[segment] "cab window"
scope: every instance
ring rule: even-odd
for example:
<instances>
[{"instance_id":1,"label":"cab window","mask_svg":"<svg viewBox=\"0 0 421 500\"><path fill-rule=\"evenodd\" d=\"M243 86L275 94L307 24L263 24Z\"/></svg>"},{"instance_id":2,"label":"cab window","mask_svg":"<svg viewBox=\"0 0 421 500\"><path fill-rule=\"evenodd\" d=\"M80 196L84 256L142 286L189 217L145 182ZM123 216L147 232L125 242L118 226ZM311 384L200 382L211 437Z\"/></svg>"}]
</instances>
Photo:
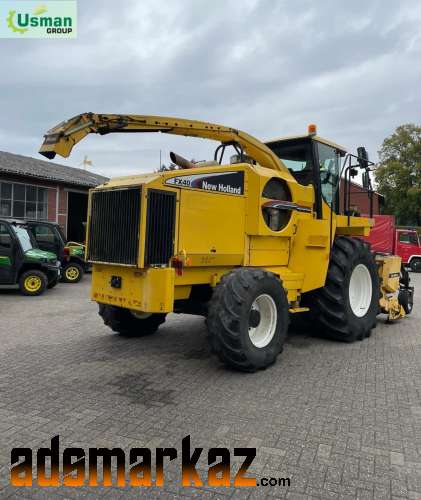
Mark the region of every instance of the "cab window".
<instances>
[{"instance_id":1,"label":"cab window","mask_svg":"<svg viewBox=\"0 0 421 500\"><path fill-rule=\"evenodd\" d=\"M313 158L311 141L307 140L293 140L284 140L276 142L267 143L266 145L273 151L289 170L296 180L301 184L307 185L313 182Z\"/></svg>"},{"instance_id":2,"label":"cab window","mask_svg":"<svg viewBox=\"0 0 421 500\"><path fill-rule=\"evenodd\" d=\"M332 208L332 204L335 196L340 174L340 153L333 147L317 142L317 148L319 164L320 180L322 196L326 203Z\"/></svg>"},{"instance_id":3,"label":"cab window","mask_svg":"<svg viewBox=\"0 0 421 500\"><path fill-rule=\"evenodd\" d=\"M40 243L55 243L56 241L56 236L54 231L50 227L42 225L34 225L32 228L36 240Z\"/></svg>"},{"instance_id":4,"label":"cab window","mask_svg":"<svg viewBox=\"0 0 421 500\"><path fill-rule=\"evenodd\" d=\"M11 236L9 231L6 225L4 224L0 224L0 248L4 249L8 249L11 248Z\"/></svg>"},{"instance_id":5,"label":"cab window","mask_svg":"<svg viewBox=\"0 0 421 500\"><path fill-rule=\"evenodd\" d=\"M399 235L399 242L402 243L415 245L419 245L418 239L418 235L414 232L400 232Z\"/></svg>"}]
</instances>

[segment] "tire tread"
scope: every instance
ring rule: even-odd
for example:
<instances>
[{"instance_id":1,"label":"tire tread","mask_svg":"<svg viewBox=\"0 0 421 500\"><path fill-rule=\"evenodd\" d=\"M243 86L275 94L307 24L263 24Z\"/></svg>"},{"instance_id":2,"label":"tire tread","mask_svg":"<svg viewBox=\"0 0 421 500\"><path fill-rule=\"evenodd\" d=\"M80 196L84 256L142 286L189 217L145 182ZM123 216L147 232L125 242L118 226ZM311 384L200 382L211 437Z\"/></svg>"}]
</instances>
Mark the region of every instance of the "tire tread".
<instances>
[{"instance_id":1,"label":"tire tread","mask_svg":"<svg viewBox=\"0 0 421 500\"><path fill-rule=\"evenodd\" d=\"M98 314L102 317L105 325L115 332L125 336L143 336L152 334L156 332L161 324L165 323L166 314L153 314L147 318L143 319L139 319L133 316L129 310L115 306L99 303L99 310Z\"/></svg>"},{"instance_id":2,"label":"tire tread","mask_svg":"<svg viewBox=\"0 0 421 500\"><path fill-rule=\"evenodd\" d=\"M362 339L370 336L371 330L376 324L376 313L373 318L369 318L365 326L362 321L351 322L347 311L346 300L343 290L351 271L352 262L362 258L374 271L373 288L374 300L379 300L379 285L377 271L377 267L369 246L360 239L340 236L335 239L332 249L330 262L326 280L325 286L308 294L306 302L312 310L313 320L319 324L318 333L331 339L349 342Z\"/></svg>"},{"instance_id":3,"label":"tire tread","mask_svg":"<svg viewBox=\"0 0 421 500\"><path fill-rule=\"evenodd\" d=\"M265 368L275 362L277 356L282 350L282 345L266 353L264 361L259 364L250 360L242 349L241 328L241 309L250 292L261 280L270 279L279 280L275 275L260 268L250 268L245 267L235 269L223 276L215 288L209 307L206 321L208 332L208 340L212 349L222 362L239 370L251 372ZM284 290L283 300L284 306L288 312L288 304ZM288 317L278 319L286 323L285 328L288 328Z\"/></svg>"}]
</instances>

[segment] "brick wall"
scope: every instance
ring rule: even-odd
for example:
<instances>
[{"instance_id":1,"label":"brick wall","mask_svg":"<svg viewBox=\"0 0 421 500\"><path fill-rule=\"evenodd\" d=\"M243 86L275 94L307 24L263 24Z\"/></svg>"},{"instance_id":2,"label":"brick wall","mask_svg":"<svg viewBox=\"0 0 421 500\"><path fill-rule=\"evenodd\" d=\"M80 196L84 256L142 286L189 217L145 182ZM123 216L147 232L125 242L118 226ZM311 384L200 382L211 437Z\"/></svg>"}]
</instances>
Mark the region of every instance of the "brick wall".
<instances>
[{"instance_id":1,"label":"brick wall","mask_svg":"<svg viewBox=\"0 0 421 500\"><path fill-rule=\"evenodd\" d=\"M30 178L0 174L0 181L38 186L48 189L48 194L47 198L48 202L48 220L52 222L58 222L66 234L67 228L67 198L68 194L64 186L59 186L56 184ZM59 191L58 204L58 212L57 209L57 190Z\"/></svg>"},{"instance_id":2,"label":"brick wall","mask_svg":"<svg viewBox=\"0 0 421 500\"><path fill-rule=\"evenodd\" d=\"M355 183L351 183L350 206L351 210L353 208L357 210L361 214L369 214L370 210L370 201L366 190L361 186ZM373 195L373 215L380 214L381 197L378 193L374 192ZM342 181L340 187L340 205L341 213L343 210L344 193L345 185L344 181Z\"/></svg>"}]
</instances>

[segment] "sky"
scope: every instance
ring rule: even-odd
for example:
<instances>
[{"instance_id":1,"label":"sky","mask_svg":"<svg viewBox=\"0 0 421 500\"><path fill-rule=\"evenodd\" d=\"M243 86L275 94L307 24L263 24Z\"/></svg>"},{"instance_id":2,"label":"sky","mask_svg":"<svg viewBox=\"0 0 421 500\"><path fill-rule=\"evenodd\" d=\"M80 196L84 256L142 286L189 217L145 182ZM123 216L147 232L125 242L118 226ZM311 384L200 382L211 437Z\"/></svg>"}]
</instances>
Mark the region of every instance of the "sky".
<instances>
[{"instance_id":1,"label":"sky","mask_svg":"<svg viewBox=\"0 0 421 500\"><path fill-rule=\"evenodd\" d=\"M41 159L38 150L45 132L60 122L82 112L145 114L173 116L214 122L244 130L262 140L306 133L308 123L317 123L318 133L355 152L358 146L365 145L374 161L383 140L401 123L421 123L421 2L417 0L353 0L312 0L151 0L115 2L108 0L78 0L78 38L73 40L1 39L0 149ZM108 136L89 136L75 147L69 160L56 157L55 162L79 167L85 155L94 163L90 170L110 177L157 170L161 153L164 164L172 150L190 159L210 159L217 144L209 141L159 134L113 134Z\"/></svg>"}]
</instances>

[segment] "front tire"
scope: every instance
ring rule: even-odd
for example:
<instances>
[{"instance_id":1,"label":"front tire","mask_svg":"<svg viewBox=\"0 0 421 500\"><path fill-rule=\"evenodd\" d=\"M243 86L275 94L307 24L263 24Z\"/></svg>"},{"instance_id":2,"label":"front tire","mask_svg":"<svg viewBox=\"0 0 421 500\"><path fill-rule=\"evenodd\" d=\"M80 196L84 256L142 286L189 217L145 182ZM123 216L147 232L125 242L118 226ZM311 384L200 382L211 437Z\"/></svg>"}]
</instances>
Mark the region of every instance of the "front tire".
<instances>
[{"instance_id":1,"label":"front tire","mask_svg":"<svg viewBox=\"0 0 421 500\"><path fill-rule=\"evenodd\" d=\"M287 334L289 319L289 307L285 291L280 280L273 274L260 269L252 268L238 268L224 276L215 288L213 295L210 301L207 318L208 338L213 350L224 363L238 370L252 372L265 368L274 363L278 355L282 350Z\"/></svg>"},{"instance_id":2,"label":"front tire","mask_svg":"<svg viewBox=\"0 0 421 500\"><path fill-rule=\"evenodd\" d=\"M308 294L304 302L310 307L312 320L317 324L319 334L335 340L350 342L368 337L376 324L376 318L379 308L379 280L377 268L374 258L367 244L358 239L342 237L336 237L332 250L325 286Z\"/></svg>"},{"instance_id":3,"label":"front tire","mask_svg":"<svg viewBox=\"0 0 421 500\"><path fill-rule=\"evenodd\" d=\"M156 332L161 324L165 322L166 314L153 314L147 315L142 319L136 316L128 309L118 307L104 304L99 304L99 315L103 318L104 324L111 328L113 331L125 336L144 336L152 334Z\"/></svg>"},{"instance_id":4,"label":"front tire","mask_svg":"<svg viewBox=\"0 0 421 500\"><path fill-rule=\"evenodd\" d=\"M421 272L421 259L416 258L411 260L410 267L411 271L419 273Z\"/></svg>"},{"instance_id":5,"label":"front tire","mask_svg":"<svg viewBox=\"0 0 421 500\"><path fill-rule=\"evenodd\" d=\"M48 279L45 273L41 271L37 270L30 270L25 272L20 276L19 283L19 287L22 294L28 296L36 296L40 295L44 292L46 288L48 283Z\"/></svg>"},{"instance_id":6,"label":"front tire","mask_svg":"<svg viewBox=\"0 0 421 500\"><path fill-rule=\"evenodd\" d=\"M398 296L398 300L399 304L403 307L404 310L407 315L411 314L411 313L413 309L413 296L414 292L412 287L408 289L401 289L399 292Z\"/></svg>"},{"instance_id":7,"label":"front tire","mask_svg":"<svg viewBox=\"0 0 421 500\"><path fill-rule=\"evenodd\" d=\"M68 283L78 283L82 279L84 272L83 267L79 263L75 262L70 262L63 267L62 274L62 281Z\"/></svg>"}]
</instances>

